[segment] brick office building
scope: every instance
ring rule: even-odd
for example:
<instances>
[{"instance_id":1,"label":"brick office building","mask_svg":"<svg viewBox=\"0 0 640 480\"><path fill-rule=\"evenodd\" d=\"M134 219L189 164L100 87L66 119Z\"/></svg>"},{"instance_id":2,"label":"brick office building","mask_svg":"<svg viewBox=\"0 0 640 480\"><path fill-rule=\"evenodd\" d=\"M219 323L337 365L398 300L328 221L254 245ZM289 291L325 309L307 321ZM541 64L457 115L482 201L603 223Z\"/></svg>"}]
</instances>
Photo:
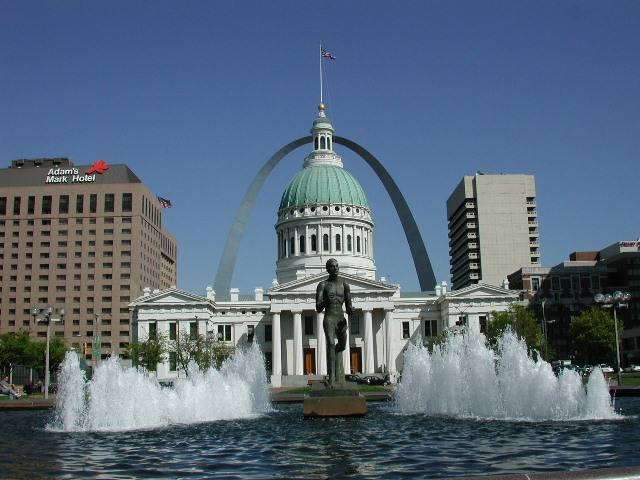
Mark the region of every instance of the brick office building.
<instances>
[{"instance_id":1,"label":"brick office building","mask_svg":"<svg viewBox=\"0 0 640 480\"><path fill-rule=\"evenodd\" d=\"M58 311L64 307L64 323L52 323L52 336L63 337L68 345L89 347L84 351L88 360L92 356L91 345L99 345L102 359L112 352L121 353L132 338L128 303L143 293L143 288L161 289L177 285L177 244L175 238L162 224L163 209L159 200L126 165L109 165L102 160L90 165L75 165L66 158L30 160L14 160L9 168L0 169L0 333L29 329L33 338L46 338L46 327L34 321L30 309L51 306Z\"/></svg>"}]
</instances>

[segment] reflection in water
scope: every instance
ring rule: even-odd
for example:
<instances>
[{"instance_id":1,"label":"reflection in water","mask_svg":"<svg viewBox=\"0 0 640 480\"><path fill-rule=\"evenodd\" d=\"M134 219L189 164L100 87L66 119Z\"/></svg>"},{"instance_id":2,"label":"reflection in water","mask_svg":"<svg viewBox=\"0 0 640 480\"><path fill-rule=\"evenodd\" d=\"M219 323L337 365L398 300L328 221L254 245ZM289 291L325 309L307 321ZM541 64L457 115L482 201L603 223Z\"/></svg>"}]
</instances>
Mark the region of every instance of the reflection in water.
<instances>
[{"instance_id":1,"label":"reflection in water","mask_svg":"<svg viewBox=\"0 0 640 480\"><path fill-rule=\"evenodd\" d=\"M2 412L5 430L0 438L0 465L2 477L13 478L254 478L277 477L324 478L339 477L362 478L439 478L449 476L553 471L631 465L637 462L637 444L640 427L640 398L620 398L617 403L625 412L625 418L613 420L560 422L556 421L532 422L487 420L436 416L397 414L390 404L369 404L369 413L366 417L339 419L304 419L301 404L283 405L260 417L168 426L155 429L106 432L62 432L45 430L52 414L45 412Z\"/></svg>"}]
</instances>

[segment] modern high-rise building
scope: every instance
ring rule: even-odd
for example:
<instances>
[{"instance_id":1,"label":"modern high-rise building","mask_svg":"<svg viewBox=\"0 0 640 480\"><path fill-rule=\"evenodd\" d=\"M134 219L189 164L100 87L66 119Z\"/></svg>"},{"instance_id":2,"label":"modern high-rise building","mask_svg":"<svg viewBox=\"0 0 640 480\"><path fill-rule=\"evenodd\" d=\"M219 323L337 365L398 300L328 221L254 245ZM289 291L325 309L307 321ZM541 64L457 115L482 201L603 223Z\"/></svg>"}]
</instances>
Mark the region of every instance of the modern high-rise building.
<instances>
[{"instance_id":1,"label":"modern high-rise building","mask_svg":"<svg viewBox=\"0 0 640 480\"><path fill-rule=\"evenodd\" d=\"M86 346L87 359L107 356L110 352L121 353L131 339L129 303L142 294L144 288L161 289L175 286L177 281L177 245L175 237L162 226L163 204L126 165L109 165L101 160L92 165L75 165L66 158L52 159L14 160L9 168L0 169L0 334L28 328L35 338L46 338L46 327L35 321L31 309L53 307L56 315L64 308L63 323L52 323L52 336L63 337L66 343L75 347Z\"/></svg>"},{"instance_id":2,"label":"modern high-rise building","mask_svg":"<svg viewBox=\"0 0 640 480\"><path fill-rule=\"evenodd\" d=\"M447 200L447 210L452 288L456 290L478 282L499 286L503 284L508 275L524 266L540 265L540 250L535 185L535 178L531 175L486 175L478 172L475 176L465 176Z\"/></svg>"}]
</instances>

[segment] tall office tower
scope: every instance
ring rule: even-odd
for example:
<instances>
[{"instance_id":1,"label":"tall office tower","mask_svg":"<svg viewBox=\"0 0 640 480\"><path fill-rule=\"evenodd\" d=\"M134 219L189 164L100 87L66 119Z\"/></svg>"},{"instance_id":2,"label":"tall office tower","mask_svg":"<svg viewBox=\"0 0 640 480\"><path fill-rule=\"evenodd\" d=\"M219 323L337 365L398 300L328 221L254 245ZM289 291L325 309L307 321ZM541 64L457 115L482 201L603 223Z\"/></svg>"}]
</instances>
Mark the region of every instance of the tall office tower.
<instances>
[{"instance_id":1,"label":"tall office tower","mask_svg":"<svg viewBox=\"0 0 640 480\"><path fill-rule=\"evenodd\" d=\"M9 168L0 170L0 334L27 328L35 338L46 338L46 328L33 317L32 308L54 307L54 317L64 307L63 323L52 323L52 336L63 337L68 345L79 347L84 344L87 358L104 358L112 352L121 353L130 342L130 320L129 303L142 294L145 287L161 289L175 285L177 281L177 244L174 236L162 226L163 204L126 165L111 165L101 160L92 165L76 166L64 157L54 159L14 160Z\"/></svg>"},{"instance_id":2,"label":"tall office tower","mask_svg":"<svg viewBox=\"0 0 640 480\"><path fill-rule=\"evenodd\" d=\"M487 175L478 173L473 176L465 176L447 200L447 211L452 282L453 289L459 289L478 282L499 286L503 284L507 276L524 266L540 265L540 252L534 175Z\"/></svg>"}]
</instances>

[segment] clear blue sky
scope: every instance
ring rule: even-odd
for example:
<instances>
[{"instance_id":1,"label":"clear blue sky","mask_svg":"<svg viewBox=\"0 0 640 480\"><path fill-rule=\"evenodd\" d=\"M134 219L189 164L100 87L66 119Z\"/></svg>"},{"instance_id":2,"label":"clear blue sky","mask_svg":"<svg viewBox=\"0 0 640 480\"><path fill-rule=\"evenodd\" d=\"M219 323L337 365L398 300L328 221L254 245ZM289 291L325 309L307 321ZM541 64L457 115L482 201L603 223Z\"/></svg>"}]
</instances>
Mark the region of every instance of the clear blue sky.
<instances>
[{"instance_id":1,"label":"clear blue sky","mask_svg":"<svg viewBox=\"0 0 640 480\"><path fill-rule=\"evenodd\" d=\"M308 133L319 99L318 46L322 41L338 58L329 64L325 100L338 134L360 143L382 161L404 193L422 233L438 280L449 280L446 199L463 176L476 173L523 173L536 175L543 265L552 266L566 259L571 251L599 249L621 239L636 239L640 234L638 201L640 134L640 1L593 2L589 1L274 1L156 1L0 1L0 161L5 168L12 159L67 155L78 165L100 160L128 164L154 192L172 200L175 207L165 210L165 223L180 241L179 288L200 293L213 281L228 230L249 183L262 164L284 144ZM269 287L275 272L275 214L283 188L301 167L307 151L300 148L277 167L261 194L240 249L233 284L248 294L257 286ZM346 167L361 181L374 211L377 271L410 292L419 285L397 217L382 185L363 160L339 147Z\"/></svg>"}]
</instances>

